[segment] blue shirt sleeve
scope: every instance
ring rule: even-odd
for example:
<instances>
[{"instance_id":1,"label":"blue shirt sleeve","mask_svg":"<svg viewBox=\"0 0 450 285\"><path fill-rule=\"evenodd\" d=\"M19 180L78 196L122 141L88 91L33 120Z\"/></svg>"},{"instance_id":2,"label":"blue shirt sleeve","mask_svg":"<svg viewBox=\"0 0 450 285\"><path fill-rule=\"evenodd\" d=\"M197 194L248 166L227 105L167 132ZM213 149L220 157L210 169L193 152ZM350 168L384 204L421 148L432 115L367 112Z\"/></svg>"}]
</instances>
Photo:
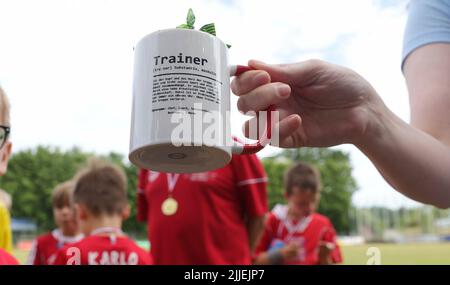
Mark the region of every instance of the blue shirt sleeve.
<instances>
[{"instance_id":1,"label":"blue shirt sleeve","mask_svg":"<svg viewBox=\"0 0 450 285\"><path fill-rule=\"evenodd\" d=\"M406 58L414 50L424 45L432 43L450 43L450 0L411 0L408 6L408 18L404 36L402 56L402 69Z\"/></svg>"}]
</instances>

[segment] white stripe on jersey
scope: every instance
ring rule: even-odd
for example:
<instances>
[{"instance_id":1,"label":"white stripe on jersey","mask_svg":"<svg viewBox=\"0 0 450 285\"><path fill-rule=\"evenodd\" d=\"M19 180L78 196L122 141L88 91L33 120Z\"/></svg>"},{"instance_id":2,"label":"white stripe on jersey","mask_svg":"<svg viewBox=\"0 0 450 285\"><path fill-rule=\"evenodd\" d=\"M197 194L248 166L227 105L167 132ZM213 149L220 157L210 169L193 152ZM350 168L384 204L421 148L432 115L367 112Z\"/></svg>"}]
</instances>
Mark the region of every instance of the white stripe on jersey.
<instances>
[{"instance_id":1,"label":"white stripe on jersey","mask_svg":"<svg viewBox=\"0 0 450 285\"><path fill-rule=\"evenodd\" d=\"M287 215L288 210L288 206L286 205L278 204L273 208L272 212L277 218L280 221L277 232L279 236L281 236L283 228L286 228L288 232L288 235L292 235L297 232L301 233L304 232L309 225L312 219L312 215L303 218L294 225Z\"/></svg>"},{"instance_id":2,"label":"white stripe on jersey","mask_svg":"<svg viewBox=\"0 0 450 285\"><path fill-rule=\"evenodd\" d=\"M237 183L237 186L243 186L253 184L261 183L266 182L268 181L267 177L262 177L260 178L256 178L244 180Z\"/></svg>"}]
</instances>

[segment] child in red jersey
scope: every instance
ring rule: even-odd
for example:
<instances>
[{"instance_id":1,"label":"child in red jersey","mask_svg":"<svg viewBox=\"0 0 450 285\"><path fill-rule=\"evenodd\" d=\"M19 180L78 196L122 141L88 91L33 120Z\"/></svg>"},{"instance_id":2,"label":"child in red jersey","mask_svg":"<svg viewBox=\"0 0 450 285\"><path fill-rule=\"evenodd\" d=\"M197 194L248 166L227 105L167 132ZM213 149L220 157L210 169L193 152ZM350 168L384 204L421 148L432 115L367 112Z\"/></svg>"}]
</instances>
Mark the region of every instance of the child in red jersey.
<instances>
[{"instance_id":1,"label":"child in red jersey","mask_svg":"<svg viewBox=\"0 0 450 285\"><path fill-rule=\"evenodd\" d=\"M256 155L233 155L232 160L225 167L206 172L177 174L142 170L139 177L137 208L137 218L148 223L149 240L156 265L239 265L252 264L252 254L264 227L264 217L267 211L267 178L263 166ZM163 207L168 200L176 200L176 207L168 208Z\"/></svg>"},{"instance_id":2,"label":"child in red jersey","mask_svg":"<svg viewBox=\"0 0 450 285\"><path fill-rule=\"evenodd\" d=\"M116 166L98 161L92 161L88 168L84 170L77 176L75 189L73 193L73 202L81 231L87 236L82 240L73 244L65 246L58 252L54 264L59 265L148 265L153 263L151 255L137 245L121 231L122 221L129 216L130 209L128 204L126 188L127 184L126 177L123 171Z\"/></svg>"},{"instance_id":3,"label":"child in red jersey","mask_svg":"<svg viewBox=\"0 0 450 285\"><path fill-rule=\"evenodd\" d=\"M53 192L52 197L53 211L55 222L58 228L49 233L39 236L34 242L28 258L28 264L33 265L47 265L52 264L58 250L62 248L64 245L77 242L83 238L83 236L80 232L70 201L73 189L76 184L72 181L67 181L56 186Z\"/></svg>"},{"instance_id":4,"label":"child in red jersey","mask_svg":"<svg viewBox=\"0 0 450 285\"><path fill-rule=\"evenodd\" d=\"M255 264L329 264L342 262L340 250L336 242L336 233L332 224L328 218L315 212L320 198L320 175L315 169L308 165L303 163L299 163L293 167L286 173L285 180L285 195L288 205L276 205L272 211L268 216L264 232L257 247L256 252Z\"/></svg>"}]
</instances>

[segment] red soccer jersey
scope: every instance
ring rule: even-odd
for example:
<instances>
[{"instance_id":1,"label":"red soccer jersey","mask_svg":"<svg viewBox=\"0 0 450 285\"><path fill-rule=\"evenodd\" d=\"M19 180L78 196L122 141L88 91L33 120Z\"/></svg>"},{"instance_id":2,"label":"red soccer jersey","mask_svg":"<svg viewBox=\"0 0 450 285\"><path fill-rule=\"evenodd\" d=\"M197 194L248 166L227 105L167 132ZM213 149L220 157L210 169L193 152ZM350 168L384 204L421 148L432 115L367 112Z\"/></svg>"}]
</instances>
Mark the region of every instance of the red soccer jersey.
<instances>
[{"instance_id":1,"label":"red soccer jersey","mask_svg":"<svg viewBox=\"0 0 450 285\"><path fill-rule=\"evenodd\" d=\"M76 243L64 246L62 249L57 252L53 265L150 265L154 263L150 254L141 248L133 241L129 238L125 236L115 236L91 235Z\"/></svg>"},{"instance_id":2,"label":"red soccer jersey","mask_svg":"<svg viewBox=\"0 0 450 285\"><path fill-rule=\"evenodd\" d=\"M72 237L68 237L63 235L59 229L55 229L50 233L42 235L36 238L34 242L28 258L28 265L47 265L52 264L58 250L62 248L64 245L74 243L79 241L83 238L82 234Z\"/></svg>"},{"instance_id":3,"label":"red soccer jersey","mask_svg":"<svg viewBox=\"0 0 450 285\"><path fill-rule=\"evenodd\" d=\"M0 248L0 265L19 265L19 262L11 255L7 252Z\"/></svg>"},{"instance_id":4,"label":"red soccer jersey","mask_svg":"<svg viewBox=\"0 0 450 285\"><path fill-rule=\"evenodd\" d=\"M287 217L287 213L288 207L284 205L277 205L269 215L267 219L264 232L256 249L255 255L269 250L274 247L279 247L279 244L284 245L291 243L297 243L300 249L297 259L285 264L298 264L311 265L318 264L319 260L318 255L318 251L320 243L327 243L335 247L331 252L331 259L333 263L338 263L342 262L342 258L339 246L336 241L336 233L333 226L328 218L322 215L315 213L299 221L295 222Z\"/></svg>"},{"instance_id":5,"label":"red soccer jersey","mask_svg":"<svg viewBox=\"0 0 450 285\"><path fill-rule=\"evenodd\" d=\"M141 170L139 177L138 194L138 219L148 221L149 237L155 264L202 264L251 264L251 258L249 240L246 227L246 217L262 217L267 211L266 173L256 155L234 155L231 161L226 167L208 172L189 174L168 174ZM162 204L169 195L170 188L173 197L178 203L178 210L172 215L165 215L162 211Z\"/></svg>"}]
</instances>

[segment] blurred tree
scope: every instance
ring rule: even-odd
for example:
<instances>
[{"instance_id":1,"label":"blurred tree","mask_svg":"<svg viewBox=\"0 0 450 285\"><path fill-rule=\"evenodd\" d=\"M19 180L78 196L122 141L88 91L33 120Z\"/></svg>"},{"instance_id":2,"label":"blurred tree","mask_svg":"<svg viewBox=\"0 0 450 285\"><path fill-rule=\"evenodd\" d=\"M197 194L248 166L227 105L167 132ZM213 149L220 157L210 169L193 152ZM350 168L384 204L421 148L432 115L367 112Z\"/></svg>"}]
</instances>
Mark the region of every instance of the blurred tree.
<instances>
[{"instance_id":1,"label":"blurred tree","mask_svg":"<svg viewBox=\"0 0 450 285\"><path fill-rule=\"evenodd\" d=\"M268 190L269 208L272 209L275 204L281 203L285 203L283 183L285 171L292 165L292 161L285 159L280 159L277 157L272 157L268 158L261 159L266 172L268 179Z\"/></svg>"},{"instance_id":2,"label":"blurred tree","mask_svg":"<svg viewBox=\"0 0 450 285\"><path fill-rule=\"evenodd\" d=\"M269 178L268 190L270 209L277 203L285 203L283 184L284 173L296 160L314 164L321 172L323 186L319 212L329 217L339 233L359 232L365 228L370 228L374 238L380 238L384 230L394 228L398 230L415 228L423 233L435 232L434 220L440 218L446 218L450 217L450 211L424 207L402 208L395 210L378 207L363 209L354 209L351 205L351 197L356 189L356 184L351 174L351 168L348 154L338 150L326 149L304 148L285 150L275 157L264 158L262 162ZM13 154L9 166L8 173L0 179L0 186L12 195L13 201L12 215L16 217L25 217L34 220L38 225L40 231L46 231L55 227L52 215L51 194L56 185L73 177L77 170L85 165L87 159L94 155L75 148L65 151L56 148L39 146L33 149L20 151ZM109 160L123 168L128 178L128 196L132 211L130 217L124 224L124 230L137 237L144 238L146 234L146 225L136 221L136 201L135 197L137 181L137 169L120 154L116 153L111 153L101 158ZM359 223L359 229L356 228Z\"/></svg>"},{"instance_id":3,"label":"blurred tree","mask_svg":"<svg viewBox=\"0 0 450 285\"><path fill-rule=\"evenodd\" d=\"M35 149L21 151L13 154L10 161L8 171L6 175L0 178L0 183L1 187L11 194L13 201L12 216L17 217L30 218L36 222L40 231L47 231L53 229L55 226L52 213L51 194L56 185L73 177L76 172L80 169L93 154L84 152L77 148L66 151L62 151L57 148L45 147L40 146ZM111 161L124 169L128 179L128 196L132 211L130 218L124 223L124 230L129 231L136 235L145 236L145 225L138 224L136 220L135 194L137 175L136 168L130 164L124 163L124 159L122 155L116 153L112 153L101 158Z\"/></svg>"}]
</instances>

